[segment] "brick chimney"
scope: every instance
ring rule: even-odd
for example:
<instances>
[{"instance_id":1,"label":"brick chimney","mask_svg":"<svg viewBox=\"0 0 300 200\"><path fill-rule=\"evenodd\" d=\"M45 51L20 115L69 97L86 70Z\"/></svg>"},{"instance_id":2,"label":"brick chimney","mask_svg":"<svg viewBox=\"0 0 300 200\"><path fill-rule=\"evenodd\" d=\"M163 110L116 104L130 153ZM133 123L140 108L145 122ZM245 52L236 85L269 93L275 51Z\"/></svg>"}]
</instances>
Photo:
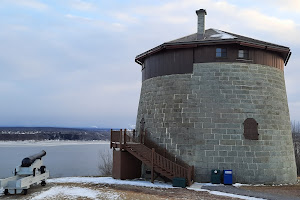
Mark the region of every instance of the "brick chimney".
<instances>
[{"instance_id":1,"label":"brick chimney","mask_svg":"<svg viewBox=\"0 0 300 200\"><path fill-rule=\"evenodd\" d=\"M198 9L200 10L196 10L196 13L198 17L198 22L197 35L197 39L202 39L204 38L205 30L205 15L207 15L206 10L204 9Z\"/></svg>"}]
</instances>

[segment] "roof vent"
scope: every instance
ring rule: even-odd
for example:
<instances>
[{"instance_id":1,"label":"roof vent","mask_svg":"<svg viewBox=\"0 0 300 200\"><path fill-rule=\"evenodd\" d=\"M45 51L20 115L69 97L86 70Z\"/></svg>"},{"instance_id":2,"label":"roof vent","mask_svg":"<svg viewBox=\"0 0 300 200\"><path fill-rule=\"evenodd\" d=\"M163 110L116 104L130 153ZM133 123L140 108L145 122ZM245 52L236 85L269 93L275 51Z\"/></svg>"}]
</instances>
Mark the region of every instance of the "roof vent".
<instances>
[{"instance_id":1,"label":"roof vent","mask_svg":"<svg viewBox=\"0 0 300 200\"><path fill-rule=\"evenodd\" d=\"M204 9L198 9L200 10L196 10L196 13L198 17L198 24L197 39L202 39L204 38L205 30L205 15L207 15L206 10Z\"/></svg>"}]
</instances>

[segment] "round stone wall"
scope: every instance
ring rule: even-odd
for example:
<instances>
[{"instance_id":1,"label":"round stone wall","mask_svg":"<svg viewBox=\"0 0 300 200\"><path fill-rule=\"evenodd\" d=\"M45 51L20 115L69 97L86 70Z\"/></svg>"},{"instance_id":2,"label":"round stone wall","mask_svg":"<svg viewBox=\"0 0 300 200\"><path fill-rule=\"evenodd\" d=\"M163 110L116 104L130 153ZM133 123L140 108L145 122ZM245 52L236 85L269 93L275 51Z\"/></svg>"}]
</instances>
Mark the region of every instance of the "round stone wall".
<instances>
[{"instance_id":1,"label":"round stone wall","mask_svg":"<svg viewBox=\"0 0 300 200\"><path fill-rule=\"evenodd\" d=\"M137 117L137 130L139 130L140 121L143 117L145 121L145 128L149 129L151 139L188 163L195 166L195 182L209 182L211 169L233 169L234 182L249 183L262 183L266 184L277 183L295 183L297 177L288 106L285 87L284 74L282 70L264 65L239 63L196 63L193 67L193 73L162 76L153 78L143 81ZM244 121L248 118L254 118L258 124L258 140L244 139Z\"/></svg>"}]
</instances>

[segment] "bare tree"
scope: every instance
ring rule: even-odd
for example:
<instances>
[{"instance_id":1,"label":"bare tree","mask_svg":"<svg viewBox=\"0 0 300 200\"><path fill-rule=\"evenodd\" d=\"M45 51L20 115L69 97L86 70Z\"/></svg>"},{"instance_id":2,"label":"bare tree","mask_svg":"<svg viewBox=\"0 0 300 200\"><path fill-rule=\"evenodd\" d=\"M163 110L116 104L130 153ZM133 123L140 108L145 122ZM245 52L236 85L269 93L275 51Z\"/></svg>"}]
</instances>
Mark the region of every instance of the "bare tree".
<instances>
[{"instance_id":1,"label":"bare tree","mask_svg":"<svg viewBox=\"0 0 300 200\"><path fill-rule=\"evenodd\" d=\"M111 176L112 174L112 169L113 163L112 156L110 151L106 150L107 151L99 151L99 156L100 160L98 166L98 168L102 176Z\"/></svg>"},{"instance_id":2,"label":"bare tree","mask_svg":"<svg viewBox=\"0 0 300 200\"><path fill-rule=\"evenodd\" d=\"M293 142L294 146L295 158L297 169L297 174L300 175L300 123L295 121L292 121L291 124L292 132Z\"/></svg>"}]
</instances>

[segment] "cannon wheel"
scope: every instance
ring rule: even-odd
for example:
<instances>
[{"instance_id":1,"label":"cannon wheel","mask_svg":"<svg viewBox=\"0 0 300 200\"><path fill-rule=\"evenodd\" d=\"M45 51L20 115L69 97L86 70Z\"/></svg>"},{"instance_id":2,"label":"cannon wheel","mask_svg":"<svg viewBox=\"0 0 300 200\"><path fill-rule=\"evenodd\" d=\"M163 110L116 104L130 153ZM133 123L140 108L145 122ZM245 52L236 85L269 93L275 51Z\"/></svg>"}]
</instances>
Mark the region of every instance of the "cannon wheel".
<instances>
[{"instance_id":1,"label":"cannon wheel","mask_svg":"<svg viewBox=\"0 0 300 200\"><path fill-rule=\"evenodd\" d=\"M41 166L40 169L41 174L44 174L46 171L46 166Z\"/></svg>"},{"instance_id":2,"label":"cannon wheel","mask_svg":"<svg viewBox=\"0 0 300 200\"><path fill-rule=\"evenodd\" d=\"M5 189L4 192L5 195L8 195L8 189Z\"/></svg>"},{"instance_id":3,"label":"cannon wheel","mask_svg":"<svg viewBox=\"0 0 300 200\"><path fill-rule=\"evenodd\" d=\"M41 186L46 186L46 182L44 181L42 181L41 184Z\"/></svg>"},{"instance_id":4,"label":"cannon wheel","mask_svg":"<svg viewBox=\"0 0 300 200\"><path fill-rule=\"evenodd\" d=\"M26 195L28 191L28 189L23 189L23 194Z\"/></svg>"}]
</instances>

